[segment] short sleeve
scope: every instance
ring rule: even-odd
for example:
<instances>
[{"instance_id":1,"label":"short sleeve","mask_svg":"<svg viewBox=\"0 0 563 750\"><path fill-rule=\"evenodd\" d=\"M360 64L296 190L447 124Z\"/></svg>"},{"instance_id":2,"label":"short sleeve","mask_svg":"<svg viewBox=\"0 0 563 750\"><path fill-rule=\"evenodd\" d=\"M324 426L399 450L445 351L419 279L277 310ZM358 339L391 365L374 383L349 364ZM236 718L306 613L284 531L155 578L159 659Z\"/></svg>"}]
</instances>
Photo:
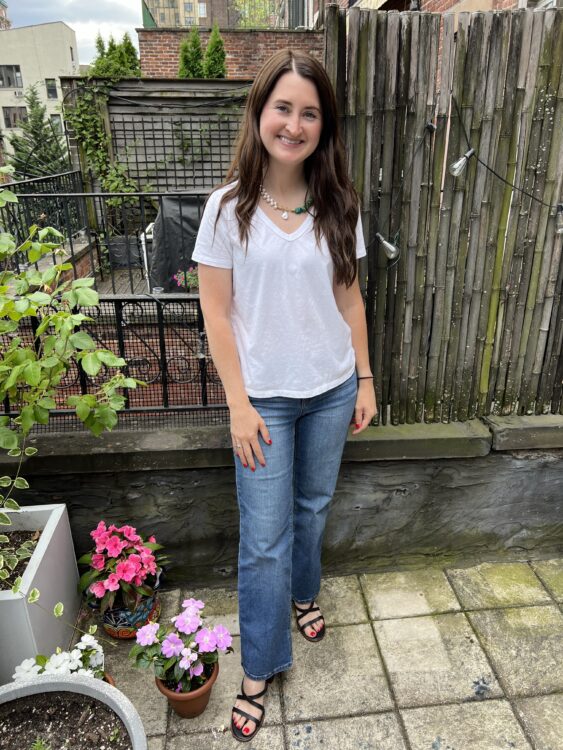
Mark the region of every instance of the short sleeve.
<instances>
[{"instance_id":1,"label":"short sleeve","mask_svg":"<svg viewBox=\"0 0 563 750\"><path fill-rule=\"evenodd\" d=\"M218 220L216 222L220 201L225 190L218 190L211 194L205 207L198 232L192 259L197 262L221 268L229 269L233 268L233 251L229 226L230 222L227 218L228 206L224 205Z\"/></svg>"},{"instance_id":2,"label":"short sleeve","mask_svg":"<svg viewBox=\"0 0 563 750\"><path fill-rule=\"evenodd\" d=\"M359 212L357 225L356 228L356 259L359 259L367 255L366 249L361 218L361 212Z\"/></svg>"}]
</instances>

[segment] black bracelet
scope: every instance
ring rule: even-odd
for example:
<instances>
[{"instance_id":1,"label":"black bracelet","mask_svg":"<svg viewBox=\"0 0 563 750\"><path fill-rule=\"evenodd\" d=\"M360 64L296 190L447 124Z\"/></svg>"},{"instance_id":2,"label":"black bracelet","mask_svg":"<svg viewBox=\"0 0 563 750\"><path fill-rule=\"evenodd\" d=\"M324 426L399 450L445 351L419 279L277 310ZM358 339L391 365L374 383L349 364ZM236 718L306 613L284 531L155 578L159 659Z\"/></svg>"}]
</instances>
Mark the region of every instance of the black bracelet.
<instances>
[{"instance_id":1,"label":"black bracelet","mask_svg":"<svg viewBox=\"0 0 563 750\"><path fill-rule=\"evenodd\" d=\"M370 376L359 376L358 375L357 380L366 379L373 379L374 376L372 375Z\"/></svg>"}]
</instances>

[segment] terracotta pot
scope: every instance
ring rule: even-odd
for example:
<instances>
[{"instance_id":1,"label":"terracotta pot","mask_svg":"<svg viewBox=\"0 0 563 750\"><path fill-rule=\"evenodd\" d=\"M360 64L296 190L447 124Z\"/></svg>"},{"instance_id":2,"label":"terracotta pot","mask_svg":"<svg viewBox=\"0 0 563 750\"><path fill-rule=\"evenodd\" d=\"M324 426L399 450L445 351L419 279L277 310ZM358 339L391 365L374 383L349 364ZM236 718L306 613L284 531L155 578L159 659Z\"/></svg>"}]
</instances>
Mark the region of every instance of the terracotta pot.
<instances>
[{"instance_id":1,"label":"terracotta pot","mask_svg":"<svg viewBox=\"0 0 563 750\"><path fill-rule=\"evenodd\" d=\"M117 687L116 686L115 682L112 676L105 672L104 673L104 682L105 682L113 687Z\"/></svg>"},{"instance_id":2,"label":"terracotta pot","mask_svg":"<svg viewBox=\"0 0 563 750\"><path fill-rule=\"evenodd\" d=\"M177 693L167 688L159 678L155 678L156 685L160 692L164 695L175 712L183 718L192 718L201 714L206 708L210 698L212 688L217 678L219 670L219 664L215 662L212 674L205 683L199 688L188 693Z\"/></svg>"}]
</instances>

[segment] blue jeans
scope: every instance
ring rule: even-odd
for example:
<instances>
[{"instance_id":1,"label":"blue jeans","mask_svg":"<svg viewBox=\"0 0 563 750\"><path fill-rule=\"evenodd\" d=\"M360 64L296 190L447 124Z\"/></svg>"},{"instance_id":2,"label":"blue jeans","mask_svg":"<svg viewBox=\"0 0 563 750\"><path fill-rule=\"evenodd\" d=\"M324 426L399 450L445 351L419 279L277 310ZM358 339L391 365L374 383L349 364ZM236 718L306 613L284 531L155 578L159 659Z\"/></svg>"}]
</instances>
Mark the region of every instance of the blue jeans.
<instances>
[{"instance_id":1,"label":"blue jeans","mask_svg":"<svg viewBox=\"0 0 563 750\"><path fill-rule=\"evenodd\" d=\"M321 574L321 547L329 504L335 489L341 458L356 400L357 383L355 374L342 384L318 396L302 399L281 397L249 399L265 421L272 441L270 446L261 442L266 462L266 468L256 462L255 474L236 460L236 478L240 517L240 533L238 583L242 663L245 674L254 680L264 680L292 665L291 632L291 600L301 603L312 601L319 593Z\"/></svg>"}]
</instances>

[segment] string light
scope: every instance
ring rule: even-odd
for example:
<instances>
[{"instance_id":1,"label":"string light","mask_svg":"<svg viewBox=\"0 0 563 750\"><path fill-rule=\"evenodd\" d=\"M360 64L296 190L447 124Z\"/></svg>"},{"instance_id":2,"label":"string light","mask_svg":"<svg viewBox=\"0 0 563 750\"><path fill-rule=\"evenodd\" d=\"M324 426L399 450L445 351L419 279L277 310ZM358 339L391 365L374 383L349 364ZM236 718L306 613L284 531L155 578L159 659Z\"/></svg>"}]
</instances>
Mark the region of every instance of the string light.
<instances>
[{"instance_id":1,"label":"string light","mask_svg":"<svg viewBox=\"0 0 563 750\"><path fill-rule=\"evenodd\" d=\"M455 177L459 177L463 172L470 158L475 154L475 150L471 147L465 154L456 161L449 166L449 171L451 175Z\"/></svg>"}]
</instances>

